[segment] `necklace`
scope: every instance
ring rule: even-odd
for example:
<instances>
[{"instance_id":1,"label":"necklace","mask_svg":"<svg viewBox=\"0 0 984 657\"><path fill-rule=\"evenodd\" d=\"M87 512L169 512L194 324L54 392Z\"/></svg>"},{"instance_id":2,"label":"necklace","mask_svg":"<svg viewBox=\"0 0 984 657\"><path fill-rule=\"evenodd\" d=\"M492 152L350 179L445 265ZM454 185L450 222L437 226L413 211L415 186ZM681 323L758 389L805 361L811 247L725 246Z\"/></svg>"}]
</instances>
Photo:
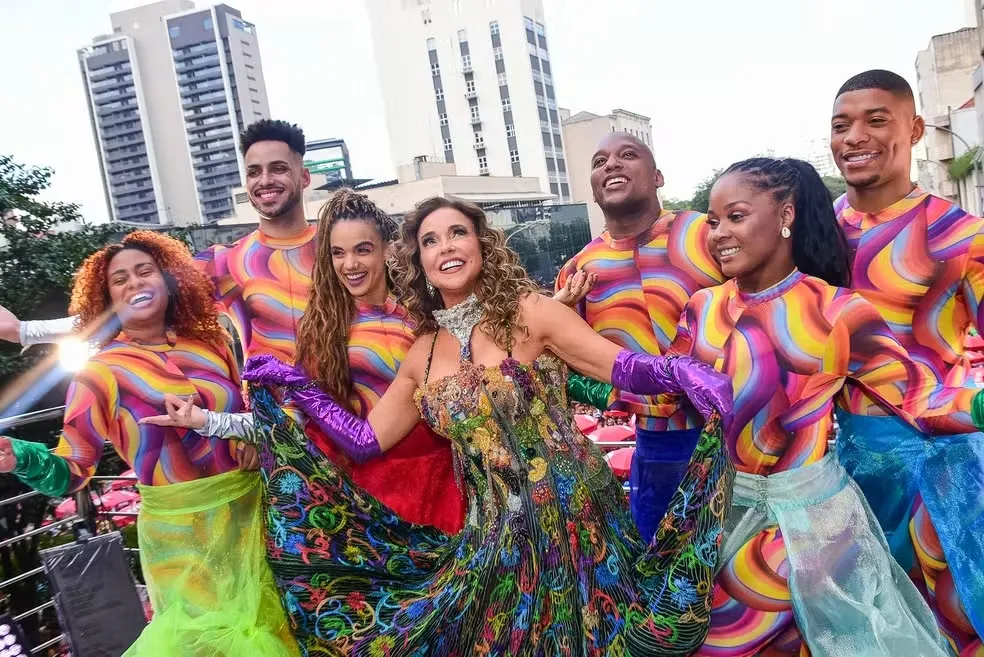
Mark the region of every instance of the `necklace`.
<instances>
[{"instance_id":1,"label":"necklace","mask_svg":"<svg viewBox=\"0 0 984 657\"><path fill-rule=\"evenodd\" d=\"M481 321L484 313L481 303L473 293L464 301L448 309L433 311L433 315L438 325L446 330L460 342L460 355L463 360L471 360L471 335L475 326Z\"/></svg>"}]
</instances>

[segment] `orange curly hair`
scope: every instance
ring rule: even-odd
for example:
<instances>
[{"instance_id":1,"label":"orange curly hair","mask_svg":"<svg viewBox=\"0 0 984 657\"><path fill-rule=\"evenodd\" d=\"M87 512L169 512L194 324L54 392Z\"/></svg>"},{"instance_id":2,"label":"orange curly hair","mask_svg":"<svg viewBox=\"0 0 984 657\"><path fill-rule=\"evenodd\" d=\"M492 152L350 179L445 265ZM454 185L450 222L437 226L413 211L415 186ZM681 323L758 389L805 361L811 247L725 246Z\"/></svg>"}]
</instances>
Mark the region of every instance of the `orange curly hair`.
<instances>
[{"instance_id":1,"label":"orange curly hair","mask_svg":"<svg viewBox=\"0 0 984 657\"><path fill-rule=\"evenodd\" d=\"M123 250L132 249L144 252L151 256L163 272L170 297L167 310L169 326L180 336L220 345L227 335L219 323L213 295L215 285L194 263L191 253L183 243L173 238L151 231L139 230L126 235L120 243L107 246L88 257L76 273L69 309L70 313L78 315L78 329L87 334L96 331L113 312L108 289L107 272L110 260ZM104 341L117 337L113 334Z\"/></svg>"}]
</instances>

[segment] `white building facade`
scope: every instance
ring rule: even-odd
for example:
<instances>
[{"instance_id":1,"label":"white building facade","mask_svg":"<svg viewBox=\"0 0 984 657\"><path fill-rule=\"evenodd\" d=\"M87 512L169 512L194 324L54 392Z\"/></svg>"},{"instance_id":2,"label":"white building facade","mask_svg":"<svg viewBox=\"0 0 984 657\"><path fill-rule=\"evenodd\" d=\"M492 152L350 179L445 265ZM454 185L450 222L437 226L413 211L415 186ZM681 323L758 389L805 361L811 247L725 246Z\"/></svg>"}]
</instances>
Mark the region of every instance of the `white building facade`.
<instances>
[{"instance_id":1,"label":"white building facade","mask_svg":"<svg viewBox=\"0 0 984 657\"><path fill-rule=\"evenodd\" d=\"M541 0L372 0L368 5L378 74L384 102L394 168L423 157L453 162L459 175L532 177L540 180L541 188L564 202L572 198Z\"/></svg>"}]
</instances>

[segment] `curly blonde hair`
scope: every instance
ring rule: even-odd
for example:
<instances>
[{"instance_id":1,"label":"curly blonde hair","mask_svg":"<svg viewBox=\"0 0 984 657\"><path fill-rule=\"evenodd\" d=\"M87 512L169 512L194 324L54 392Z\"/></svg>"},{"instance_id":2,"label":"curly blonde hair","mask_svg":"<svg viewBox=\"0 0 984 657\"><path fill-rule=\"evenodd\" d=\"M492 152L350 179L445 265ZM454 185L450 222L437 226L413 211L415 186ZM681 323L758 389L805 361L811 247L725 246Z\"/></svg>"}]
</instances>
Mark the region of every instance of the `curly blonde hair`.
<instances>
[{"instance_id":1,"label":"curly blonde hair","mask_svg":"<svg viewBox=\"0 0 984 657\"><path fill-rule=\"evenodd\" d=\"M78 328L83 334L96 335L103 345L118 336L118 330L105 332L105 320L113 313L106 272L111 261L121 251L130 249L140 251L151 256L162 271L169 295L166 317L167 324L180 336L218 345L223 343L227 334L219 323L213 295L214 285L195 263L187 247L179 240L151 231L139 230L126 235L120 243L109 245L89 256L77 271L72 292L69 312L78 316Z\"/></svg>"},{"instance_id":2,"label":"curly blonde hair","mask_svg":"<svg viewBox=\"0 0 984 657\"><path fill-rule=\"evenodd\" d=\"M332 259L331 232L338 223L344 221L364 221L372 224L378 232L384 247L393 241L396 231L396 222L364 195L344 187L334 194L322 207L319 213L316 240L316 256L312 273L312 284L307 308L300 321L297 334L295 364L300 365L308 375L340 404L348 406L352 385L348 356L348 338L351 324L356 314L355 300L341 282L335 270ZM387 270L387 285L392 290L391 281Z\"/></svg>"},{"instance_id":3,"label":"curly blonde hair","mask_svg":"<svg viewBox=\"0 0 984 657\"><path fill-rule=\"evenodd\" d=\"M484 310L480 329L492 338L498 347L504 350L509 350L513 328L525 333L528 328L519 321L519 304L526 296L538 292L538 285L532 281L520 263L519 256L505 245L506 239L502 231L490 227L482 209L471 203L437 197L423 200L403 223L397 247L397 258L393 276L402 303L417 324L416 335L438 331L438 326L433 317L433 311L445 308L439 291L430 291L421 265L418 235L421 224L432 213L441 209L453 209L469 219L478 235L482 259L482 266L474 291Z\"/></svg>"}]
</instances>

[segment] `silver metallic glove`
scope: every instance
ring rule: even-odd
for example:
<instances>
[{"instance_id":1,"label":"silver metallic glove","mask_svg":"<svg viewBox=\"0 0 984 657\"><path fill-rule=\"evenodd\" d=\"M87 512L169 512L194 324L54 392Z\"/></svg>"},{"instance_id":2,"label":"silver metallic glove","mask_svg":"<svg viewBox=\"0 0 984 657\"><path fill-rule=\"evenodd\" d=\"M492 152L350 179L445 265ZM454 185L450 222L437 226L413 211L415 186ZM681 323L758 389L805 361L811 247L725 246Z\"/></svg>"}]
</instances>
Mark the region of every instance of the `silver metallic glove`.
<instances>
[{"instance_id":1,"label":"silver metallic glove","mask_svg":"<svg viewBox=\"0 0 984 657\"><path fill-rule=\"evenodd\" d=\"M251 413L238 413L214 412L206 409L202 409L206 419L204 427L194 430L199 434L206 437L217 437L227 439L241 438L249 442L254 432L253 417Z\"/></svg>"},{"instance_id":2,"label":"silver metallic glove","mask_svg":"<svg viewBox=\"0 0 984 657\"><path fill-rule=\"evenodd\" d=\"M20 325L20 344L25 347L39 344L46 344L55 342L60 339L74 334L77 317L73 316L64 318L51 320L21 320Z\"/></svg>"}]
</instances>

